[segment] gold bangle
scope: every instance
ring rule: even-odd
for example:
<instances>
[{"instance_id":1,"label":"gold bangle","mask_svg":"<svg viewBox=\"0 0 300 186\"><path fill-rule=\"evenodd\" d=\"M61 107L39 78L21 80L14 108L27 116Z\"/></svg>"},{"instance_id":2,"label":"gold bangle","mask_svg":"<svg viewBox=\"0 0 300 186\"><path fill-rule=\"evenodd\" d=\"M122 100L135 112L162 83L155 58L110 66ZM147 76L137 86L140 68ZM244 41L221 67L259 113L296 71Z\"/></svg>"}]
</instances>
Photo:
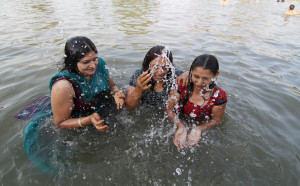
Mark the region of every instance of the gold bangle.
<instances>
[{"instance_id":1,"label":"gold bangle","mask_svg":"<svg viewBox=\"0 0 300 186\"><path fill-rule=\"evenodd\" d=\"M78 121L80 127L84 127L83 126L81 123L81 118L79 118Z\"/></svg>"}]
</instances>

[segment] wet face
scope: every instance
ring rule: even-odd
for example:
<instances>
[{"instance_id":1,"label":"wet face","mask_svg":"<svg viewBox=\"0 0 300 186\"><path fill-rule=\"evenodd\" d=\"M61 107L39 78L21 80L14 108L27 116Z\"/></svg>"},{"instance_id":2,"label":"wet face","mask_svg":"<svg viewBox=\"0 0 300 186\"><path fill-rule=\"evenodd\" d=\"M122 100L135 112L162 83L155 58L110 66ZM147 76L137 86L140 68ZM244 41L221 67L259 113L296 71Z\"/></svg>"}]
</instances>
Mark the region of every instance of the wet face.
<instances>
[{"instance_id":1,"label":"wet face","mask_svg":"<svg viewBox=\"0 0 300 186\"><path fill-rule=\"evenodd\" d=\"M202 67L196 67L191 71L192 77L192 81L194 85L194 91L195 89L200 91L208 89L209 86L212 82L215 77L216 79L219 73L219 72L215 75L213 74L211 70L205 69Z\"/></svg>"},{"instance_id":2,"label":"wet face","mask_svg":"<svg viewBox=\"0 0 300 186\"><path fill-rule=\"evenodd\" d=\"M77 64L77 67L79 71L79 74L84 77L88 79L91 79L93 74L95 73L98 63L98 55L93 51L92 51L88 53L83 57L80 60Z\"/></svg>"},{"instance_id":3,"label":"wet face","mask_svg":"<svg viewBox=\"0 0 300 186\"><path fill-rule=\"evenodd\" d=\"M153 80L159 82L163 80L165 76L168 72L170 69L172 64L171 63L168 58L159 56L152 61L151 62L149 68L150 72L152 75Z\"/></svg>"}]
</instances>

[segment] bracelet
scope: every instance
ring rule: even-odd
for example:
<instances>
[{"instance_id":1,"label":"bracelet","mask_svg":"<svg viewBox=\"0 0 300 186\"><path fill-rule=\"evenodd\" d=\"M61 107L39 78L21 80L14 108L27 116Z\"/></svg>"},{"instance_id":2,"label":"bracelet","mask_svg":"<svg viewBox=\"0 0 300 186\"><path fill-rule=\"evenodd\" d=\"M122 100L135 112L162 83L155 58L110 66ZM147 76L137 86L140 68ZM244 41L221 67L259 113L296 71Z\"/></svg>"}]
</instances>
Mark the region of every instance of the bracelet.
<instances>
[{"instance_id":1,"label":"bracelet","mask_svg":"<svg viewBox=\"0 0 300 186\"><path fill-rule=\"evenodd\" d=\"M129 95L135 100L139 100L141 98L136 98L133 94L133 92Z\"/></svg>"},{"instance_id":2,"label":"bracelet","mask_svg":"<svg viewBox=\"0 0 300 186\"><path fill-rule=\"evenodd\" d=\"M79 118L78 121L80 127L84 127L83 126L81 123L81 118Z\"/></svg>"},{"instance_id":3,"label":"bracelet","mask_svg":"<svg viewBox=\"0 0 300 186\"><path fill-rule=\"evenodd\" d=\"M114 86L113 89L115 91L112 91L112 95L115 96L115 94L119 92L119 90L117 86Z\"/></svg>"},{"instance_id":4,"label":"bracelet","mask_svg":"<svg viewBox=\"0 0 300 186\"><path fill-rule=\"evenodd\" d=\"M112 93L113 98L119 91L115 91L117 92Z\"/></svg>"}]
</instances>

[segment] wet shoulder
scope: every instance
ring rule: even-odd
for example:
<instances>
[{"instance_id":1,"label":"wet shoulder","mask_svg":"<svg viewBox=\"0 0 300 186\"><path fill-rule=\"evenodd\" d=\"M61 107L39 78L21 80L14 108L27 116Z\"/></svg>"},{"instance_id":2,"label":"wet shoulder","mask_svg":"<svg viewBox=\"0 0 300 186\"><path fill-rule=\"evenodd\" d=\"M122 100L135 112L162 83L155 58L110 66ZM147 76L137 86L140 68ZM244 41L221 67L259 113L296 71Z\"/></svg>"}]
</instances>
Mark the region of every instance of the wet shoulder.
<instances>
[{"instance_id":1,"label":"wet shoulder","mask_svg":"<svg viewBox=\"0 0 300 186\"><path fill-rule=\"evenodd\" d=\"M141 69L139 69L135 71L131 77L129 84L131 86L136 87L136 83L137 79L143 72L143 70Z\"/></svg>"},{"instance_id":2,"label":"wet shoulder","mask_svg":"<svg viewBox=\"0 0 300 186\"><path fill-rule=\"evenodd\" d=\"M226 91L219 87L215 87L213 92L213 96L216 101L216 105L221 105L227 102L227 98Z\"/></svg>"},{"instance_id":3,"label":"wet shoulder","mask_svg":"<svg viewBox=\"0 0 300 186\"><path fill-rule=\"evenodd\" d=\"M110 75L109 74L108 67L105 61L100 57L98 57L98 65L96 71L96 72L106 76Z\"/></svg>"},{"instance_id":4,"label":"wet shoulder","mask_svg":"<svg viewBox=\"0 0 300 186\"><path fill-rule=\"evenodd\" d=\"M177 77L181 75L183 72L182 70L175 68L175 74Z\"/></svg>"},{"instance_id":5,"label":"wet shoulder","mask_svg":"<svg viewBox=\"0 0 300 186\"><path fill-rule=\"evenodd\" d=\"M187 92L188 88L187 86L183 86L183 80L179 81L181 82L176 81L177 92L180 94L185 93Z\"/></svg>"}]
</instances>

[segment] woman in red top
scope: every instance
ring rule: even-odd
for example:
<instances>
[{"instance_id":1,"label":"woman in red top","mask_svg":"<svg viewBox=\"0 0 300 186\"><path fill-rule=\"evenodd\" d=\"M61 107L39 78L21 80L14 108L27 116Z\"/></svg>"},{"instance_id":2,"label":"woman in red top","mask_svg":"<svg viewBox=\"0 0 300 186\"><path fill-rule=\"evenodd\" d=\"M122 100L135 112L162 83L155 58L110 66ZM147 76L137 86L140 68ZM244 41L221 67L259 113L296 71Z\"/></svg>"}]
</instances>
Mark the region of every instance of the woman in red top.
<instances>
[{"instance_id":1,"label":"woman in red top","mask_svg":"<svg viewBox=\"0 0 300 186\"><path fill-rule=\"evenodd\" d=\"M212 55L205 54L197 57L192 64L189 73L189 86L184 87L179 83L178 87L170 92L167 108L167 112L172 121L177 127L174 137L174 144L179 150L185 147L190 147L196 145L200 140L202 131L205 130L216 127L221 121L225 110L227 99L226 92L219 87L216 86L216 80L219 74L219 67L218 60ZM205 121L200 123L190 131L189 135L187 135L187 128L180 120L178 116L175 112L175 107L181 113L195 119Z\"/></svg>"}]
</instances>

